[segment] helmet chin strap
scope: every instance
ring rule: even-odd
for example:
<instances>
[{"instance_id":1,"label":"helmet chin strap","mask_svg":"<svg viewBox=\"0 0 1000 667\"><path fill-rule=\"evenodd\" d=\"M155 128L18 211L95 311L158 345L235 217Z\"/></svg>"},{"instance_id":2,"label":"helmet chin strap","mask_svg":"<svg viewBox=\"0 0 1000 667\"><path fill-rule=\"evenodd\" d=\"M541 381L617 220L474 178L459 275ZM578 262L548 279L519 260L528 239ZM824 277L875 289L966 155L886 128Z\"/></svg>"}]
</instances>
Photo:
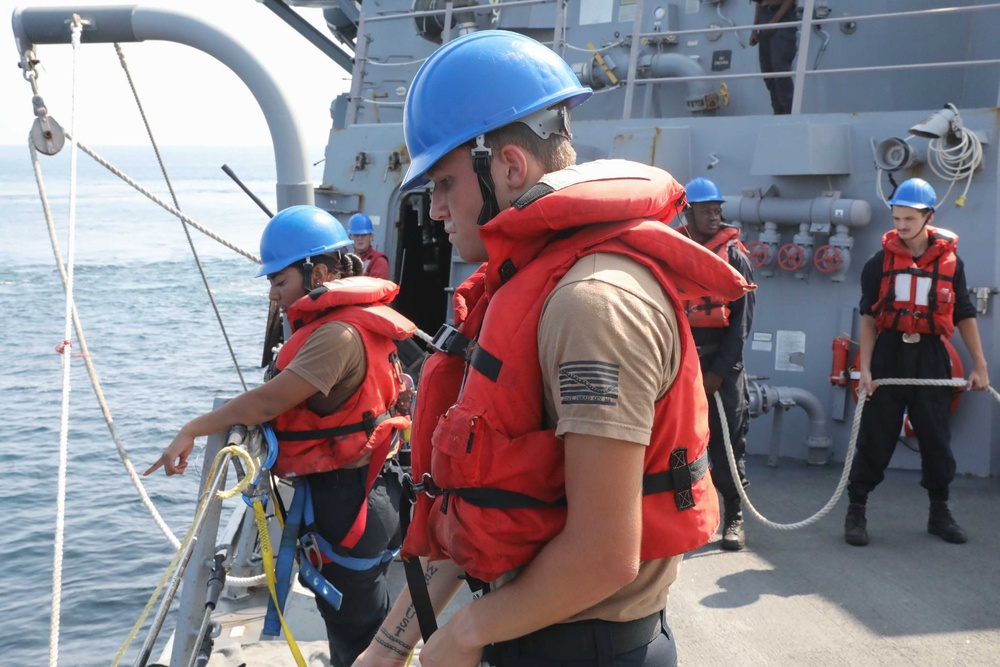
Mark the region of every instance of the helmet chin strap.
<instances>
[{"instance_id":1,"label":"helmet chin strap","mask_svg":"<svg viewBox=\"0 0 1000 667\"><path fill-rule=\"evenodd\" d=\"M472 149L473 168L477 176L484 203L477 222L479 226L484 225L499 213L499 207L495 193L495 186L491 173L492 150L485 145L485 134L481 134L476 137L476 145ZM569 125L569 112L563 105L558 107L541 109L515 121L526 125L542 139L547 139L550 135L556 134L571 140L572 136Z\"/></svg>"},{"instance_id":2,"label":"helmet chin strap","mask_svg":"<svg viewBox=\"0 0 1000 667\"><path fill-rule=\"evenodd\" d=\"M476 223L480 226L484 225L499 213L499 207L495 193L495 185L492 178L491 172L492 150L485 146L485 135L481 134L476 137L476 145L472 150L473 169L477 175L479 184L483 199L483 205Z\"/></svg>"},{"instance_id":3,"label":"helmet chin strap","mask_svg":"<svg viewBox=\"0 0 1000 667\"><path fill-rule=\"evenodd\" d=\"M314 266L313 262L311 261L311 257L306 257L305 260L300 269L302 274L303 286L304 291L308 294L312 289L312 273Z\"/></svg>"}]
</instances>

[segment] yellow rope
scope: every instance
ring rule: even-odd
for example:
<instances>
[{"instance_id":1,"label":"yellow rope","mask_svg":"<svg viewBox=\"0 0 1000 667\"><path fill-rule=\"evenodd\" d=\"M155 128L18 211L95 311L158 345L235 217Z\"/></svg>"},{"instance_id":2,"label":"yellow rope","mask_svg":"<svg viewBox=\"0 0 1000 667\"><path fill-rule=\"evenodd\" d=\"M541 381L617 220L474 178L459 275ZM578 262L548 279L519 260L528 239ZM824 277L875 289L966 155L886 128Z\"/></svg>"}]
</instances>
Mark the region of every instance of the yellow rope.
<instances>
[{"instance_id":1,"label":"yellow rope","mask_svg":"<svg viewBox=\"0 0 1000 667\"><path fill-rule=\"evenodd\" d=\"M293 636L284 619L276 590L275 568L266 518L261 501L257 497L253 505L257 523L265 572L267 577L268 588L276 609L280 623L285 634L286 640L298 666L307 667Z\"/></svg>"},{"instance_id":2,"label":"yellow rope","mask_svg":"<svg viewBox=\"0 0 1000 667\"><path fill-rule=\"evenodd\" d=\"M164 586L171 576L187 546L193 537L193 530L199 516L206 510L208 501L213 499L207 496L207 491L214 477L219 464L225 454L229 453L241 459L247 467L247 473L241 481L232 489L218 492L215 497L222 501L242 492L252 481L256 470L257 464L245 449L235 446L227 446L219 451L213 461L199 505L195 515L196 520L192 523L173 558L150 598L136 623L114 659L111 667L116 667L131 643L134 640L159 596ZM262 533L262 544L264 539Z\"/></svg>"},{"instance_id":3,"label":"yellow rope","mask_svg":"<svg viewBox=\"0 0 1000 667\"><path fill-rule=\"evenodd\" d=\"M193 530L196 522L193 521L169 565L150 598L136 623L115 657L111 667L117 667L129 646L135 638L145 621L149 613L159 596L164 586L169 579L179 560L193 536ZM202 497L196 516L204 510L208 497Z\"/></svg>"}]
</instances>

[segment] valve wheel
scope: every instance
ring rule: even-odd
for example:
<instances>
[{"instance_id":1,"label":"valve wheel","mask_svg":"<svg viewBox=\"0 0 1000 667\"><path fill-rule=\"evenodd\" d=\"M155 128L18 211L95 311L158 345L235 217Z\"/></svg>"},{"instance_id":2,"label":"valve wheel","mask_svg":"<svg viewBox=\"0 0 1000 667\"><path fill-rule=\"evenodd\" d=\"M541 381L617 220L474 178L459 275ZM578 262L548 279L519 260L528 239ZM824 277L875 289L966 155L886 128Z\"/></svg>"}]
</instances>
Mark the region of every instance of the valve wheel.
<instances>
[{"instance_id":1,"label":"valve wheel","mask_svg":"<svg viewBox=\"0 0 1000 667\"><path fill-rule=\"evenodd\" d=\"M757 240L749 243L747 247L749 252L748 256L754 268L759 268L765 265L769 258L769 254L768 247L762 242Z\"/></svg>"},{"instance_id":2,"label":"valve wheel","mask_svg":"<svg viewBox=\"0 0 1000 667\"><path fill-rule=\"evenodd\" d=\"M804 252L801 246L793 243L790 243L783 246L779 249L777 261L780 267L785 270L791 271L795 271L801 268L804 262Z\"/></svg>"},{"instance_id":3,"label":"valve wheel","mask_svg":"<svg viewBox=\"0 0 1000 667\"><path fill-rule=\"evenodd\" d=\"M814 257L814 265L819 272L826 274L833 273L841 266L842 260L841 250L835 246L825 245L818 249Z\"/></svg>"}]
</instances>

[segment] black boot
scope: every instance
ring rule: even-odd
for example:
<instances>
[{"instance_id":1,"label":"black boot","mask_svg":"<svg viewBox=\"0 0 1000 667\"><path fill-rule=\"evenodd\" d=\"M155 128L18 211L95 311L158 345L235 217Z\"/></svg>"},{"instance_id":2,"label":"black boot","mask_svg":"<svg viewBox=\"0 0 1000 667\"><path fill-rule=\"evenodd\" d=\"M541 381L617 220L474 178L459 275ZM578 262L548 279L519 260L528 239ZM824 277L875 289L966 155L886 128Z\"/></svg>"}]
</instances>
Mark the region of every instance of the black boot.
<instances>
[{"instance_id":1,"label":"black boot","mask_svg":"<svg viewBox=\"0 0 1000 667\"><path fill-rule=\"evenodd\" d=\"M961 544L968 542L966 531L961 528L953 518L946 501L931 501L927 530L930 534L938 536L948 543Z\"/></svg>"},{"instance_id":2,"label":"black boot","mask_svg":"<svg viewBox=\"0 0 1000 667\"><path fill-rule=\"evenodd\" d=\"M868 544L869 540L866 528L866 505L859 503L850 503L848 509L845 521L845 541L849 544L855 546L864 546Z\"/></svg>"},{"instance_id":3,"label":"black boot","mask_svg":"<svg viewBox=\"0 0 1000 667\"><path fill-rule=\"evenodd\" d=\"M723 538L721 544L722 549L732 551L742 550L745 546L745 537L740 498L725 500L724 509L724 519Z\"/></svg>"}]
</instances>

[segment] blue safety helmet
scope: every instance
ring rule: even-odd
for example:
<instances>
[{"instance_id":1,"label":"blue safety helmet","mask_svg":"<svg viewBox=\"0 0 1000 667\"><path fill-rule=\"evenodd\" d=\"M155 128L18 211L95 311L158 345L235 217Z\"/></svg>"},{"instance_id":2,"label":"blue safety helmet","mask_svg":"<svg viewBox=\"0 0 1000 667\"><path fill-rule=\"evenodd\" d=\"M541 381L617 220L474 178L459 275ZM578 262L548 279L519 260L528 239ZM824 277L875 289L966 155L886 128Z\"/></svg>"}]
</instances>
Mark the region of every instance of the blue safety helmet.
<instances>
[{"instance_id":1,"label":"blue safety helmet","mask_svg":"<svg viewBox=\"0 0 1000 667\"><path fill-rule=\"evenodd\" d=\"M921 210L926 209L934 211L936 204L936 193L932 186L921 178L912 178L905 181L898 186L888 204L892 206L903 206Z\"/></svg>"},{"instance_id":2,"label":"blue safety helmet","mask_svg":"<svg viewBox=\"0 0 1000 667\"><path fill-rule=\"evenodd\" d=\"M724 202L725 200L716 184L712 181L708 179L699 177L690 181L685 185L686 197L688 204L703 202Z\"/></svg>"},{"instance_id":3,"label":"blue safety helmet","mask_svg":"<svg viewBox=\"0 0 1000 667\"><path fill-rule=\"evenodd\" d=\"M321 255L352 245L343 226L334 216L319 208L307 205L295 205L282 210L271 219L265 228L260 241L260 253L263 264L255 277L269 275L278 272L298 261L309 257Z\"/></svg>"},{"instance_id":4,"label":"blue safety helmet","mask_svg":"<svg viewBox=\"0 0 1000 667\"><path fill-rule=\"evenodd\" d=\"M373 225L370 217L363 213L357 213L349 219L347 231L349 235L356 235L373 234Z\"/></svg>"},{"instance_id":5,"label":"blue safety helmet","mask_svg":"<svg viewBox=\"0 0 1000 667\"><path fill-rule=\"evenodd\" d=\"M486 30L465 35L443 45L424 62L413 79L406 98L403 121L404 138L411 162L401 186L404 190L422 186L427 180L424 174L448 152L480 135L561 103L571 109L593 95L591 89L582 85L566 62L549 48L522 34L500 30ZM549 133L543 134L532 124L533 129L545 138Z\"/></svg>"}]
</instances>

